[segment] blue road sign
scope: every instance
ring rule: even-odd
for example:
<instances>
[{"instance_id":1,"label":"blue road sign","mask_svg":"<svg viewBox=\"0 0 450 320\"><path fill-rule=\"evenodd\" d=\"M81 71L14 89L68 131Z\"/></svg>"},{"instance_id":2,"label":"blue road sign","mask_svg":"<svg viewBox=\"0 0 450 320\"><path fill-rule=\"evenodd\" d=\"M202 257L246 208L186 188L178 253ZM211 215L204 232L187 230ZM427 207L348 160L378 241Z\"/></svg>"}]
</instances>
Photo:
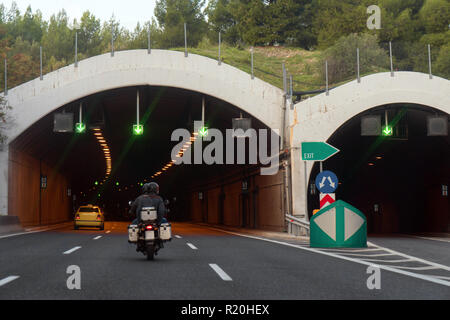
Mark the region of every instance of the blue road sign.
<instances>
[{"instance_id":1,"label":"blue road sign","mask_svg":"<svg viewBox=\"0 0 450 320\"><path fill-rule=\"evenodd\" d=\"M338 186L338 180L337 175L330 171L323 171L317 175L315 182L317 189L322 193L334 193Z\"/></svg>"}]
</instances>

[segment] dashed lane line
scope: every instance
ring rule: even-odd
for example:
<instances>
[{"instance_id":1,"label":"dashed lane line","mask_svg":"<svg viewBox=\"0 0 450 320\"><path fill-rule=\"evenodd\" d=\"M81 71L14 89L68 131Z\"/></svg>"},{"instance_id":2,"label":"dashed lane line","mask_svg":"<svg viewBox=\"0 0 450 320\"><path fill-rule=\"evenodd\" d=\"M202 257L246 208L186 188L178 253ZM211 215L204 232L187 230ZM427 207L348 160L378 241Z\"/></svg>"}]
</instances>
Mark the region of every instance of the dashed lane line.
<instances>
[{"instance_id":1,"label":"dashed lane line","mask_svg":"<svg viewBox=\"0 0 450 320\"><path fill-rule=\"evenodd\" d=\"M93 239L93 240L97 240L101 238L102 238L102 236L98 236L94 238Z\"/></svg>"},{"instance_id":2,"label":"dashed lane line","mask_svg":"<svg viewBox=\"0 0 450 320\"><path fill-rule=\"evenodd\" d=\"M198 250L198 248L193 245L194 244L188 243L187 244L190 248L194 250Z\"/></svg>"},{"instance_id":3,"label":"dashed lane line","mask_svg":"<svg viewBox=\"0 0 450 320\"><path fill-rule=\"evenodd\" d=\"M227 281L232 281L232 278L222 269L216 264L209 264L209 265L219 276L222 280Z\"/></svg>"},{"instance_id":4,"label":"dashed lane line","mask_svg":"<svg viewBox=\"0 0 450 320\"><path fill-rule=\"evenodd\" d=\"M5 278L0 280L0 287L6 285L6 284L11 282L19 278L19 276L9 276Z\"/></svg>"},{"instance_id":5,"label":"dashed lane line","mask_svg":"<svg viewBox=\"0 0 450 320\"><path fill-rule=\"evenodd\" d=\"M81 246L77 246L73 248L62 253L65 255L67 255L72 253L77 250L81 248Z\"/></svg>"}]
</instances>

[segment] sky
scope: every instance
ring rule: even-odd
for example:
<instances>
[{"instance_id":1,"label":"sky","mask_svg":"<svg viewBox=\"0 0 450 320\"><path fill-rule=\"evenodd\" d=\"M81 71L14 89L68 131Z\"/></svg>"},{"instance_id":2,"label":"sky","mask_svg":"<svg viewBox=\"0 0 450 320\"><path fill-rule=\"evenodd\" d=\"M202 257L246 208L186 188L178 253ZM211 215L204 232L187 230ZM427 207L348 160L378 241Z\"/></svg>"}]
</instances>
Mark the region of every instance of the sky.
<instances>
[{"instance_id":1,"label":"sky","mask_svg":"<svg viewBox=\"0 0 450 320\"><path fill-rule=\"evenodd\" d=\"M84 11L88 10L103 22L108 21L114 13L116 20L119 20L121 25L131 31L133 31L139 21L141 24L152 19L156 0L15 0L15 1L22 15L30 4L33 12L35 12L39 9L42 13L44 19L48 21L51 15L58 13L61 9L65 9L69 17L69 22L76 18L79 22ZM9 10L13 1L0 1Z\"/></svg>"}]
</instances>

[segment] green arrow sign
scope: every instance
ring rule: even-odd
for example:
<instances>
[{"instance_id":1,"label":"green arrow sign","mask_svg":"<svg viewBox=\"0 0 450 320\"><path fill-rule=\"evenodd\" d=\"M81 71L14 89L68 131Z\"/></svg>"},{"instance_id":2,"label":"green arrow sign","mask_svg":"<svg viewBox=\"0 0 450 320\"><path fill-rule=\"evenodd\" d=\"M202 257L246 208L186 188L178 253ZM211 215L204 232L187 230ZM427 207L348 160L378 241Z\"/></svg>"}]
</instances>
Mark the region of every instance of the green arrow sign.
<instances>
[{"instance_id":1,"label":"green arrow sign","mask_svg":"<svg viewBox=\"0 0 450 320\"><path fill-rule=\"evenodd\" d=\"M86 124L82 123L76 123L76 126L75 127L76 133L84 133L86 130Z\"/></svg>"},{"instance_id":2,"label":"green arrow sign","mask_svg":"<svg viewBox=\"0 0 450 320\"><path fill-rule=\"evenodd\" d=\"M332 146L325 142L304 142L301 144L302 160L307 161L324 161L331 157L340 151L340 150Z\"/></svg>"},{"instance_id":3,"label":"green arrow sign","mask_svg":"<svg viewBox=\"0 0 450 320\"><path fill-rule=\"evenodd\" d=\"M144 131L144 129L143 125L133 125L133 134L136 135L143 135Z\"/></svg>"},{"instance_id":4,"label":"green arrow sign","mask_svg":"<svg viewBox=\"0 0 450 320\"><path fill-rule=\"evenodd\" d=\"M206 137L208 134L208 128L204 127L200 128L198 132L199 132L199 133L202 137Z\"/></svg>"},{"instance_id":5,"label":"green arrow sign","mask_svg":"<svg viewBox=\"0 0 450 320\"><path fill-rule=\"evenodd\" d=\"M393 127L389 125L386 125L383 129L382 131L384 136L392 136L393 134Z\"/></svg>"}]
</instances>

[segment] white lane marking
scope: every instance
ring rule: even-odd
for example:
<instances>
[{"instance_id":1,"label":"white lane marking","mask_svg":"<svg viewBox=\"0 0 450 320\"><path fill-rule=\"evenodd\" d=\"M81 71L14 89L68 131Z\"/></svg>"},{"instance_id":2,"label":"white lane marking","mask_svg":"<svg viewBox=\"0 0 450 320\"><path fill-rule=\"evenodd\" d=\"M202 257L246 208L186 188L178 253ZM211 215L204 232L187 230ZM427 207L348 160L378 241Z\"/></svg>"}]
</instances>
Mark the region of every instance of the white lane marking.
<instances>
[{"instance_id":1,"label":"white lane marking","mask_svg":"<svg viewBox=\"0 0 450 320\"><path fill-rule=\"evenodd\" d=\"M102 236L98 236L94 238L93 239L93 240L97 240L101 238L102 238Z\"/></svg>"},{"instance_id":2,"label":"white lane marking","mask_svg":"<svg viewBox=\"0 0 450 320\"><path fill-rule=\"evenodd\" d=\"M450 281L450 277L444 276L435 276L435 275L432 277L439 278L445 280L446 280Z\"/></svg>"},{"instance_id":3,"label":"white lane marking","mask_svg":"<svg viewBox=\"0 0 450 320\"><path fill-rule=\"evenodd\" d=\"M430 265L435 266L442 269L449 271L450 271L450 267L444 265L429 261L419 258L402 253L396 251L391 249L376 245L369 242L367 243L376 246L381 249L386 250L386 251L402 257L410 259Z\"/></svg>"},{"instance_id":4,"label":"white lane marking","mask_svg":"<svg viewBox=\"0 0 450 320\"><path fill-rule=\"evenodd\" d=\"M222 280L227 281L232 281L232 278L226 273L216 264L209 264L210 267L220 276Z\"/></svg>"},{"instance_id":5,"label":"white lane marking","mask_svg":"<svg viewBox=\"0 0 450 320\"><path fill-rule=\"evenodd\" d=\"M368 261L376 262L389 263L398 263L411 262L415 262L414 260L410 259L405 259L391 260L375 259L365 258L361 258L361 260Z\"/></svg>"},{"instance_id":6,"label":"white lane marking","mask_svg":"<svg viewBox=\"0 0 450 320\"><path fill-rule=\"evenodd\" d=\"M9 276L5 278L1 280L0 281L0 287L19 278L19 276Z\"/></svg>"},{"instance_id":7,"label":"white lane marking","mask_svg":"<svg viewBox=\"0 0 450 320\"><path fill-rule=\"evenodd\" d=\"M377 257L388 256L392 256L395 255L391 253L377 254L358 254L346 253L344 252L340 254L351 256L366 257Z\"/></svg>"},{"instance_id":8,"label":"white lane marking","mask_svg":"<svg viewBox=\"0 0 450 320\"><path fill-rule=\"evenodd\" d=\"M340 259L357 263L369 266L375 266L385 270L420 279L431 282L450 287L450 282L434 278L433 277L402 270L392 267L383 265L379 265L361 260L353 258L335 254L330 252L326 252L312 248L304 247L296 245L275 240L268 239L232 232L210 227L207 228L226 233L248 238L264 241L278 244L300 249L311 252L317 253L328 256ZM449 267L443 266L447 269ZM418 259L417 257L413 259Z\"/></svg>"},{"instance_id":9,"label":"white lane marking","mask_svg":"<svg viewBox=\"0 0 450 320\"><path fill-rule=\"evenodd\" d=\"M194 250L198 250L198 248L193 245L194 244L188 243L187 244L190 248Z\"/></svg>"},{"instance_id":10,"label":"white lane marking","mask_svg":"<svg viewBox=\"0 0 450 320\"><path fill-rule=\"evenodd\" d=\"M107 234L111 232L109 229L107 232L106 230L106 234Z\"/></svg>"},{"instance_id":11,"label":"white lane marking","mask_svg":"<svg viewBox=\"0 0 450 320\"><path fill-rule=\"evenodd\" d=\"M433 266L418 267L414 267L398 266L393 266L396 268L402 269L415 270L419 271L426 270L433 270L440 269L440 268Z\"/></svg>"},{"instance_id":12,"label":"white lane marking","mask_svg":"<svg viewBox=\"0 0 450 320\"><path fill-rule=\"evenodd\" d=\"M181 239L182 239L182 237L178 235L175 235L176 238Z\"/></svg>"},{"instance_id":13,"label":"white lane marking","mask_svg":"<svg viewBox=\"0 0 450 320\"><path fill-rule=\"evenodd\" d=\"M334 249L324 248L323 251L328 251L345 252L353 253L358 252L369 252L378 251L382 251L382 249L374 249L370 248L366 249L346 249L340 249L338 248Z\"/></svg>"},{"instance_id":14,"label":"white lane marking","mask_svg":"<svg viewBox=\"0 0 450 320\"><path fill-rule=\"evenodd\" d=\"M409 236L411 237L423 239L428 240L437 241L446 242L450 243L450 239L438 238L427 237L417 236Z\"/></svg>"},{"instance_id":15,"label":"white lane marking","mask_svg":"<svg viewBox=\"0 0 450 320\"><path fill-rule=\"evenodd\" d=\"M81 246L77 246L73 248L64 252L63 254L66 254L64 255L70 254L75 251L81 248Z\"/></svg>"}]
</instances>

